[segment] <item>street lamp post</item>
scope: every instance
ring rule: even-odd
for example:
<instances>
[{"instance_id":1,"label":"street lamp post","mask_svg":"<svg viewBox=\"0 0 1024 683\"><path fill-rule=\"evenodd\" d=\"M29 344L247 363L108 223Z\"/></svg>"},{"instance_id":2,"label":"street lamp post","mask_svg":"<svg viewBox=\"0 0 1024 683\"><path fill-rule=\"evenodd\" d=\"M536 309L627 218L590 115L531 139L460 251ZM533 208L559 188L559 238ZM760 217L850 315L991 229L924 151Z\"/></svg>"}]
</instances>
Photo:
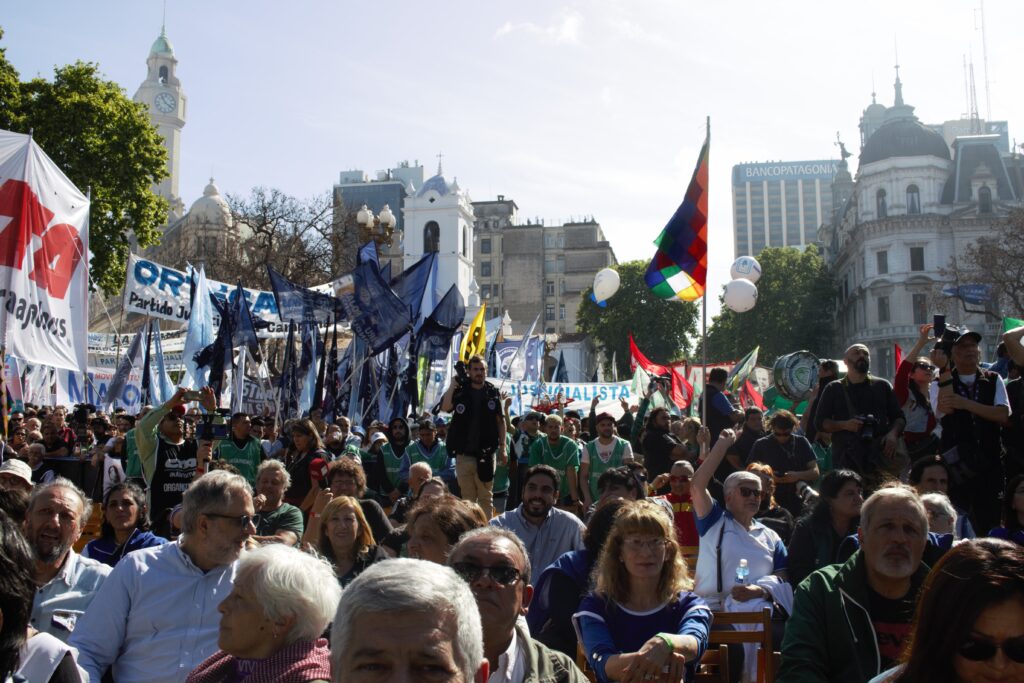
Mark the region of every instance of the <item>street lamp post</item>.
<instances>
[{"instance_id":1,"label":"street lamp post","mask_svg":"<svg viewBox=\"0 0 1024 683\"><path fill-rule=\"evenodd\" d=\"M360 243L364 243L372 239L375 243L378 253L382 244L392 247L393 232L397 222L395 216L386 203L379 214L375 216L372 210L364 204L355 216L360 228Z\"/></svg>"}]
</instances>

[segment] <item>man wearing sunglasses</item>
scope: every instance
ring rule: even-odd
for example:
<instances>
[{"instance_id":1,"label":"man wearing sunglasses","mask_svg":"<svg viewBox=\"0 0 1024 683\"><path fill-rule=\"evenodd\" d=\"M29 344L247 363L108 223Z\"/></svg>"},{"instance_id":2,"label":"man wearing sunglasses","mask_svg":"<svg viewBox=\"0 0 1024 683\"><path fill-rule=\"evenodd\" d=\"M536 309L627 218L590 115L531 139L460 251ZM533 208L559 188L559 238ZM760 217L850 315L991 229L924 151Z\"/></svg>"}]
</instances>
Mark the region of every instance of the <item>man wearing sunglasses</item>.
<instances>
[{"instance_id":1,"label":"man wearing sunglasses","mask_svg":"<svg viewBox=\"0 0 1024 683\"><path fill-rule=\"evenodd\" d=\"M696 527L690 490L694 469L692 464L685 460L681 460L674 462L669 473L660 475L652 482L652 488L658 490L667 483L670 488L670 492L663 496L657 496L653 500L664 500L670 504L673 510L674 526L678 541L685 556L696 558L698 550L699 538Z\"/></svg>"},{"instance_id":2,"label":"man wearing sunglasses","mask_svg":"<svg viewBox=\"0 0 1024 683\"><path fill-rule=\"evenodd\" d=\"M242 476L215 470L197 479L185 492L182 501L183 534L178 541L130 553L116 565L75 629L72 645L80 651L79 663L93 681L100 681L108 666L117 683L168 683L182 681L189 671L217 650L220 616L217 605L232 591L238 557L250 536L255 534L253 501L247 481Z\"/></svg>"},{"instance_id":3,"label":"man wearing sunglasses","mask_svg":"<svg viewBox=\"0 0 1024 683\"><path fill-rule=\"evenodd\" d=\"M541 681L583 683L587 680L569 657L532 639L520 622L525 615L533 594L533 588L530 584L531 566L527 551L522 541L512 532L494 527L486 527L465 533L449 554L448 564L469 584L479 609L483 630L484 654L488 661L492 679L510 683L526 681Z\"/></svg>"},{"instance_id":4,"label":"man wearing sunglasses","mask_svg":"<svg viewBox=\"0 0 1024 683\"><path fill-rule=\"evenodd\" d=\"M926 510L914 490L900 485L878 490L863 503L858 534L860 548L847 562L818 569L800 584L782 644L782 664L777 676L778 681L865 682L891 666L903 650L911 630L919 589L928 571L922 561L928 530Z\"/></svg>"}]
</instances>

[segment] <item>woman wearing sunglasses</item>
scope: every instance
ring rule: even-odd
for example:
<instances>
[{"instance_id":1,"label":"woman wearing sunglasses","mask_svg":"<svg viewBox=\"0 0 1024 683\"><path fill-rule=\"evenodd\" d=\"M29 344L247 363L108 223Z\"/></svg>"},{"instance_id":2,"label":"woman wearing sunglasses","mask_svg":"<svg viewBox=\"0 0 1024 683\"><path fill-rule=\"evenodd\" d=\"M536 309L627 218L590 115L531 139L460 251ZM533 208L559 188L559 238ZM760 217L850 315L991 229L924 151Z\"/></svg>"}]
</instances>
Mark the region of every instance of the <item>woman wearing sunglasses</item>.
<instances>
[{"instance_id":1,"label":"woman wearing sunglasses","mask_svg":"<svg viewBox=\"0 0 1024 683\"><path fill-rule=\"evenodd\" d=\"M649 501L626 502L617 515L595 570L596 590L585 597L573 618L587 655L599 681L669 681L692 680L698 661L706 648L712 616L705 602L688 590L692 585L669 518L660 506Z\"/></svg>"},{"instance_id":2,"label":"woman wearing sunglasses","mask_svg":"<svg viewBox=\"0 0 1024 683\"><path fill-rule=\"evenodd\" d=\"M924 582L915 617L915 629L900 665L873 678L871 683L946 681L957 683L1024 682L1024 548L999 539L977 539L957 545L940 559Z\"/></svg>"},{"instance_id":3,"label":"woman wearing sunglasses","mask_svg":"<svg viewBox=\"0 0 1024 683\"><path fill-rule=\"evenodd\" d=\"M931 335L933 324L925 324L920 327L918 340L898 366L893 383L894 392L906 420L906 426L902 436L907 446L911 461L922 455L934 453L939 439L933 435L936 424L936 418L930 402L930 386L934 379L936 369L927 356L922 356L921 352L929 342L934 342L935 338Z\"/></svg>"}]
</instances>

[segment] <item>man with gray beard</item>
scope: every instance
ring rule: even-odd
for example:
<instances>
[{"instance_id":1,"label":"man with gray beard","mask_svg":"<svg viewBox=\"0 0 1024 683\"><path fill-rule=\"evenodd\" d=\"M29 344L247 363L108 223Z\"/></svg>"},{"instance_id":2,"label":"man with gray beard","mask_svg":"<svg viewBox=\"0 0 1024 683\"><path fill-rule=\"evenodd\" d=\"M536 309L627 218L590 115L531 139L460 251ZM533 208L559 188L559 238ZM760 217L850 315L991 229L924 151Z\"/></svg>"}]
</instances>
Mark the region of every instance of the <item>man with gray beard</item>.
<instances>
[{"instance_id":1,"label":"man with gray beard","mask_svg":"<svg viewBox=\"0 0 1024 683\"><path fill-rule=\"evenodd\" d=\"M80 556L72 550L72 546L80 537L91 512L91 505L84 492L69 480L59 477L37 487L32 492L23 526L24 532L35 557L34 577L39 589L35 593L30 624L37 630L48 633L65 642L70 638L79 617L83 614L112 568L97 561Z\"/></svg>"}]
</instances>

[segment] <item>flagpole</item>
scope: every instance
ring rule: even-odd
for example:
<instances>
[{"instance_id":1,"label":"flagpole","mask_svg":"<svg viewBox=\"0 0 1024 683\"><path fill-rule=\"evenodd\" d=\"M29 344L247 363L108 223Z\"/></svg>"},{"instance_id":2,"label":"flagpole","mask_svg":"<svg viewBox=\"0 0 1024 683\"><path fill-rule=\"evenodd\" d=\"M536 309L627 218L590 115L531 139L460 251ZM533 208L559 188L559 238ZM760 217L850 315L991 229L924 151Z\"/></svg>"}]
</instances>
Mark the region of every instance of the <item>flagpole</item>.
<instances>
[{"instance_id":1,"label":"flagpole","mask_svg":"<svg viewBox=\"0 0 1024 683\"><path fill-rule=\"evenodd\" d=\"M707 405L707 394L706 390L707 380L707 295L707 284L705 279L705 286L702 301L702 362L703 366L702 389L702 405L701 416L707 427L707 418L708 414ZM710 116L706 117L706 140L705 144L709 144L710 138Z\"/></svg>"}]
</instances>

